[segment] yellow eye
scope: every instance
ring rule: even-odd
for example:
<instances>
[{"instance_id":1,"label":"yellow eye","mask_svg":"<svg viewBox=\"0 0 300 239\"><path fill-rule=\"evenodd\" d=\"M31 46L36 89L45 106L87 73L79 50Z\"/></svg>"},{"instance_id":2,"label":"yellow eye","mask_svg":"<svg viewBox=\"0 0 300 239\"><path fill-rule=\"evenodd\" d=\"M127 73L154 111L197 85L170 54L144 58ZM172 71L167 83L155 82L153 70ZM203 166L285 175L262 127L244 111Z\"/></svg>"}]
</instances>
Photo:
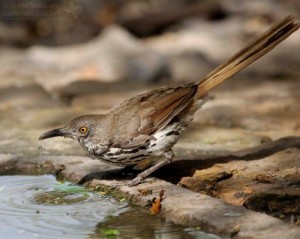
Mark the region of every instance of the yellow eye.
<instances>
[{"instance_id":1,"label":"yellow eye","mask_svg":"<svg viewBox=\"0 0 300 239\"><path fill-rule=\"evenodd\" d=\"M80 127L79 131L81 134L85 134L87 132L87 128L85 127Z\"/></svg>"}]
</instances>

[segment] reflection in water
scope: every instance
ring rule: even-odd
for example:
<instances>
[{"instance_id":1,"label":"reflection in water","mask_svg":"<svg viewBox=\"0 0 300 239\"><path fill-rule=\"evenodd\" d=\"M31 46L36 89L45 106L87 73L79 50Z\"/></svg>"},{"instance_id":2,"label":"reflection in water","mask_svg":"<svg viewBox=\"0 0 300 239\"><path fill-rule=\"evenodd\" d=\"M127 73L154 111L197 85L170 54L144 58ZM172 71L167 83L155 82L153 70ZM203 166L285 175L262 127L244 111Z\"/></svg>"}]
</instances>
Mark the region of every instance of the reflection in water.
<instances>
[{"instance_id":1,"label":"reflection in water","mask_svg":"<svg viewBox=\"0 0 300 239\"><path fill-rule=\"evenodd\" d=\"M46 238L44 239L57 238L108 238L112 239L139 238L147 239L160 238L218 238L212 235L208 235L198 231L181 227L164 221L157 216L151 216L146 212L136 209L129 208L125 202L119 202L110 197L103 196L98 193L89 191L82 187L66 183L58 183L53 176L0 176L0 218L1 238L9 239Z\"/></svg>"},{"instance_id":2,"label":"reflection in water","mask_svg":"<svg viewBox=\"0 0 300 239\"><path fill-rule=\"evenodd\" d=\"M186 228L182 226L175 225L171 223L165 221L159 218L159 216L151 216L146 212L142 212L138 209L131 209L131 210L121 213L117 216L113 217L110 217L110 220L104 221L97 224L95 233L88 238L92 239L113 238L120 239L118 238L127 239L137 238L146 239L154 239L158 238L163 239L217 239L220 237L211 234L207 234L200 231L190 228Z\"/></svg>"},{"instance_id":3,"label":"reflection in water","mask_svg":"<svg viewBox=\"0 0 300 239\"><path fill-rule=\"evenodd\" d=\"M93 231L97 222L104 220L107 215L116 215L129 209L125 203L119 203L110 198L106 198L97 193L88 191L76 186L80 191L73 190L74 197L78 199L75 203L62 200L66 197L71 197L72 185L58 183L53 176L4 176L0 178L0 186L4 187L0 194L0 212L1 218L0 225L2 238L83 238L92 231ZM68 187L70 187L70 191L68 193ZM2 228L5 228L4 232Z\"/></svg>"}]
</instances>

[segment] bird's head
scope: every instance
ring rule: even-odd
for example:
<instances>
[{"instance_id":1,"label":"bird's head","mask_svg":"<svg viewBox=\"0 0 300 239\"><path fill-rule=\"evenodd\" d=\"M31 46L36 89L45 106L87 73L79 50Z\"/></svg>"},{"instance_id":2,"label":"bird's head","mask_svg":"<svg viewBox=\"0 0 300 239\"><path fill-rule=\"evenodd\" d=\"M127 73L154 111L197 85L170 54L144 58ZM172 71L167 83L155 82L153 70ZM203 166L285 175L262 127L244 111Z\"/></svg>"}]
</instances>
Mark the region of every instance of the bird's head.
<instances>
[{"instance_id":1,"label":"bird's head","mask_svg":"<svg viewBox=\"0 0 300 239\"><path fill-rule=\"evenodd\" d=\"M76 140L85 139L92 136L94 131L99 124L99 120L101 120L101 115L85 115L76 118L72 120L64 127L54 129L46 132L39 137L39 140L41 140L49 138L61 136L62 137L71 138Z\"/></svg>"}]
</instances>

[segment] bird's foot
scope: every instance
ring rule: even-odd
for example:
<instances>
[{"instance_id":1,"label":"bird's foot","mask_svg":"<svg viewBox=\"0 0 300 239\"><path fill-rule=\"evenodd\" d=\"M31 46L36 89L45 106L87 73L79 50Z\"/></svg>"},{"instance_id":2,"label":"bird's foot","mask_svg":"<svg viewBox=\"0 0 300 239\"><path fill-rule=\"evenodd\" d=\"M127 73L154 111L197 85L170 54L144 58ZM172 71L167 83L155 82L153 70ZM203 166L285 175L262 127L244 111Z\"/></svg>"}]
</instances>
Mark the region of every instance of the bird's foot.
<instances>
[{"instance_id":1,"label":"bird's foot","mask_svg":"<svg viewBox=\"0 0 300 239\"><path fill-rule=\"evenodd\" d=\"M174 156L174 154L171 150L165 153L165 159L162 161L156 164L140 173L132 180L128 183L128 186L135 186L142 182L146 177L158 169L164 166L165 165L169 164L172 160Z\"/></svg>"},{"instance_id":2,"label":"bird's foot","mask_svg":"<svg viewBox=\"0 0 300 239\"><path fill-rule=\"evenodd\" d=\"M137 185L141 183L144 178L143 179L142 175L138 174L140 175L138 175L133 179L131 180L126 184L130 187L132 187Z\"/></svg>"}]
</instances>

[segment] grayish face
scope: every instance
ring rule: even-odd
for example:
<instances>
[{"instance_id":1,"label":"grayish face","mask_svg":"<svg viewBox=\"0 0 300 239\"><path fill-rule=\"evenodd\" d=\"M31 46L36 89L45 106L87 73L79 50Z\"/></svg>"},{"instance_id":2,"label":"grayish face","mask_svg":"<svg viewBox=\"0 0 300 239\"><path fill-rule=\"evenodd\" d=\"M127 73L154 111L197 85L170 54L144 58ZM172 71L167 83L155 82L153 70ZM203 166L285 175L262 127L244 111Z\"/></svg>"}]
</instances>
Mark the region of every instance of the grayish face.
<instances>
[{"instance_id":1,"label":"grayish face","mask_svg":"<svg viewBox=\"0 0 300 239\"><path fill-rule=\"evenodd\" d=\"M84 115L86 116L81 116L72 120L71 122L64 127L51 130L47 132L46 132L40 136L39 140L41 140L53 137L58 137L58 136L70 138L80 141L78 140L82 139L86 139L90 137L94 131L96 126L95 121L95 116L91 115Z\"/></svg>"}]
</instances>

